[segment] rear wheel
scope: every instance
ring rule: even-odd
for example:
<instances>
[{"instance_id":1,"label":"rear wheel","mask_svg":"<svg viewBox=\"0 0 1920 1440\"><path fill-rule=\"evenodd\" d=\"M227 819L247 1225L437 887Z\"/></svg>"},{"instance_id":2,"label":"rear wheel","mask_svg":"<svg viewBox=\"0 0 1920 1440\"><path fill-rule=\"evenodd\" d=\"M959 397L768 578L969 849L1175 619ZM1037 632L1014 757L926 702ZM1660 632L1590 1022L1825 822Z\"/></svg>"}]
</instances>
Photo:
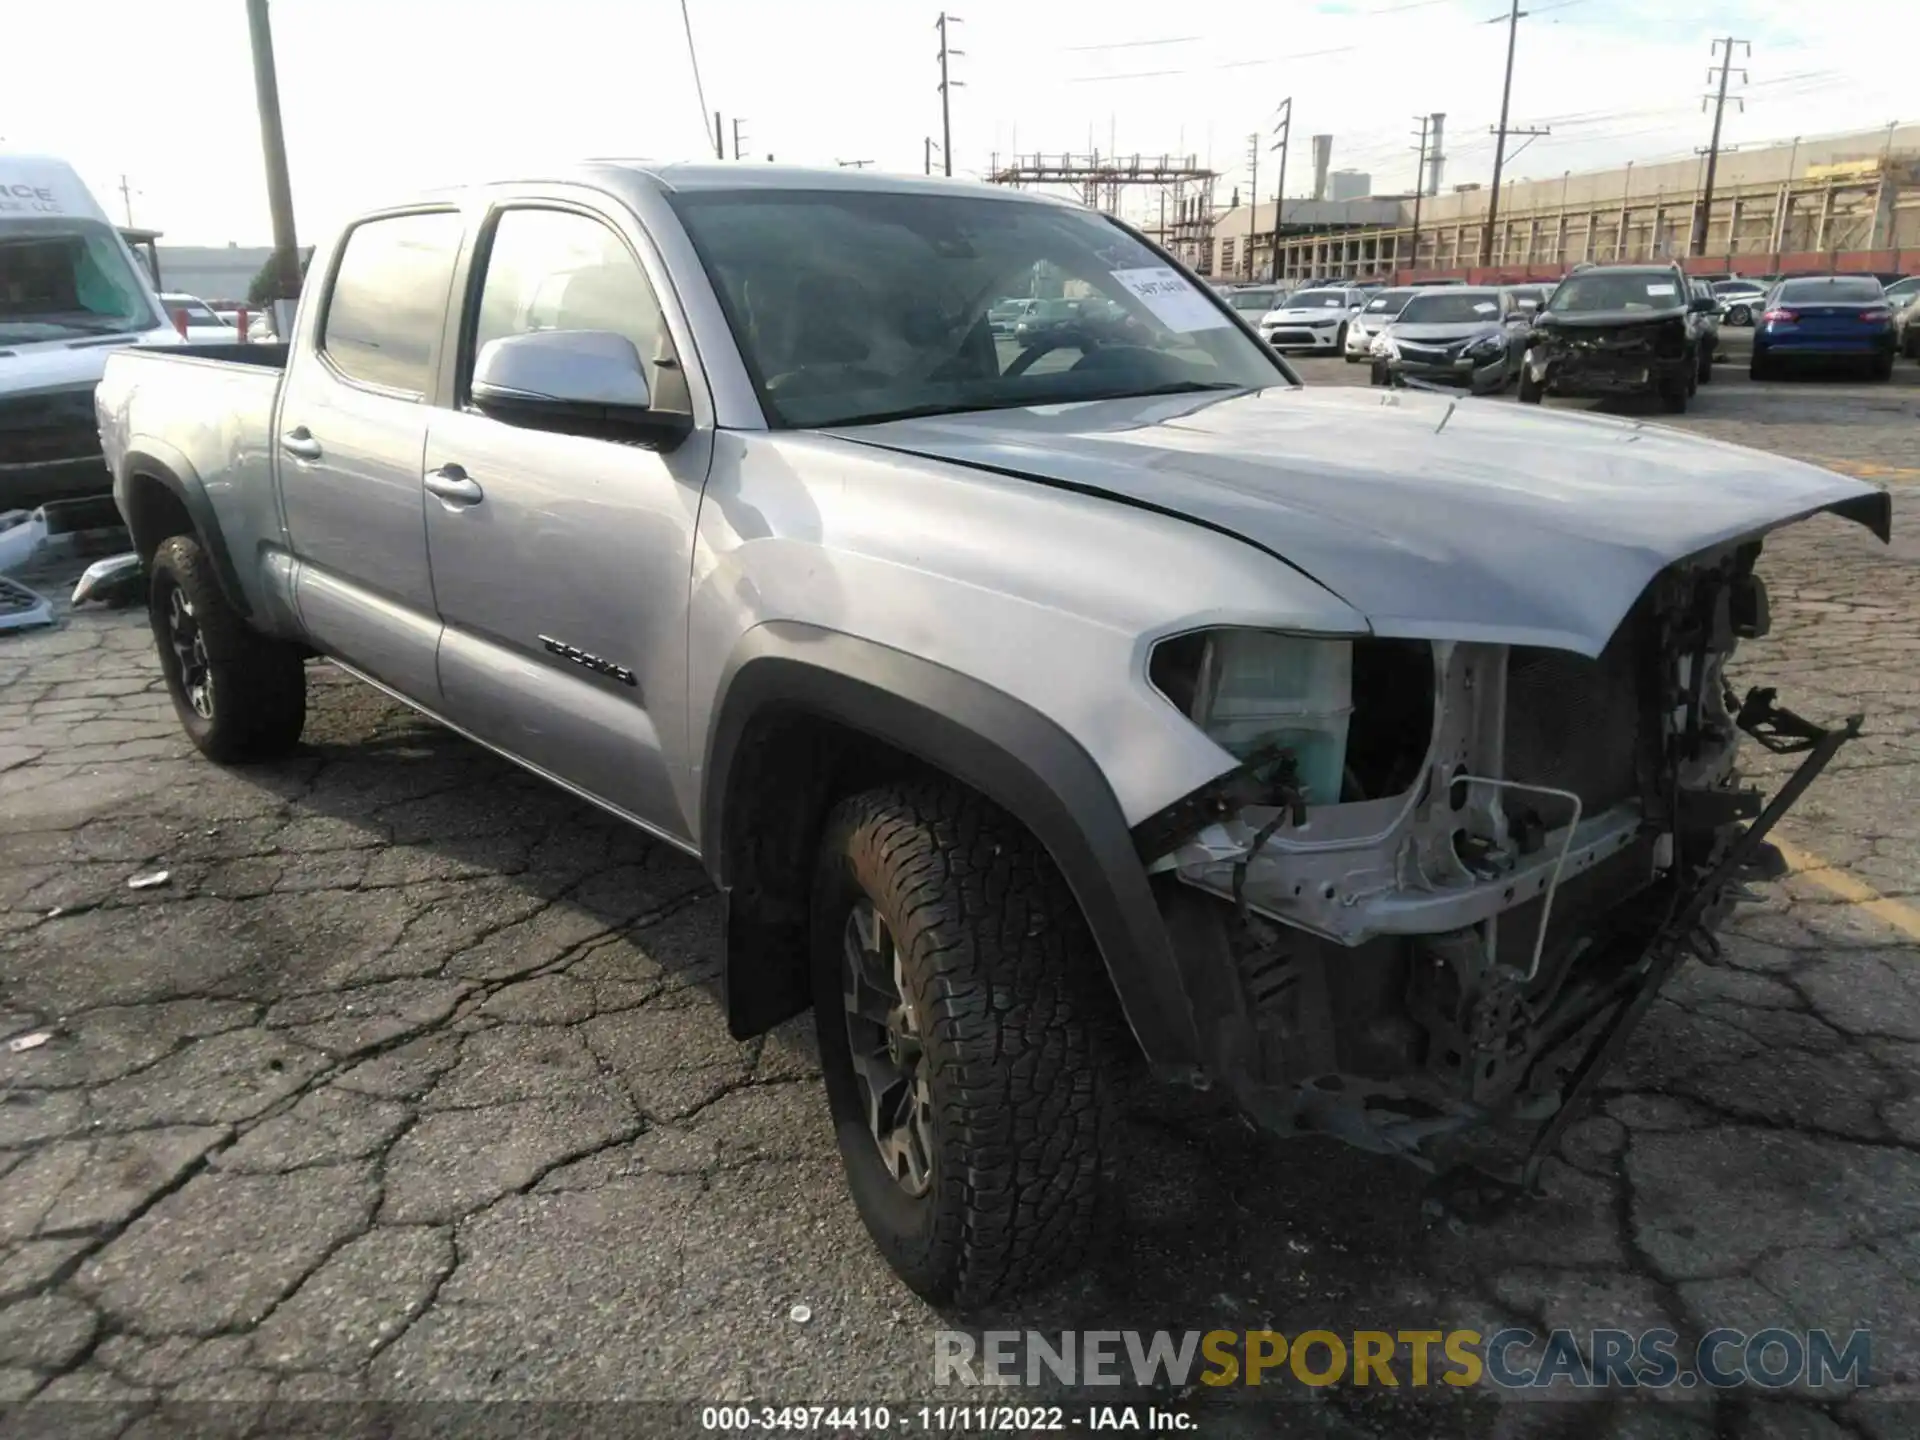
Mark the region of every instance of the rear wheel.
<instances>
[{"instance_id":1,"label":"rear wheel","mask_svg":"<svg viewBox=\"0 0 1920 1440\"><path fill-rule=\"evenodd\" d=\"M1749 307L1743 304L1736 304L1729 308L1727 319L1729 323L1738 326L1748 325L1751 321L1751 313Z\"/></svg>"},{"instance_id":2,"label":"rear wheel","mask_svg":"<svg viewBox=\"0 0 1920 1440\"><path fill-rule=\"evenodd\" d=\"M827 821L818 857L810 916L815 1016L828 1101L853 1200L879 1250L912 1289L936 1304L974 1305L1040 1284L1078 1265L1098 1235L1096 1220L1117 1125L1112 1073L1120 1034L1115 1001L1084 921L1051 860L1023 828L981 798L957 787L925 782L874 790L842 802Z\"/></svg>"},{"instance_id":3,"label":"rear wheel","mask_svg":"<svg viewBox=\"0 0 1920 1440\"><path fill-rule=\"evenodd\" d=\"M160 544L150 565L149 612L163 676L184 730L203 755L220 762L264 761L284 756L297 744L305 721L306 697L303 655L297 647L265 637L250 628L229 603L216 581L210 559L193 536L174 536Z\"/></svg>"},{"instance_id":4,"label":"rear wheel","mask_svg":"<svg viewBox=\"0 0 1920 1440\"><path fill-rule=\"evenodd\" d=\"M1874 381L1885 382L1891 380L1894 369L1894 355L1890 352L1874 358L1870 372L1870 376Z\"/></svg>"}]
</instances>

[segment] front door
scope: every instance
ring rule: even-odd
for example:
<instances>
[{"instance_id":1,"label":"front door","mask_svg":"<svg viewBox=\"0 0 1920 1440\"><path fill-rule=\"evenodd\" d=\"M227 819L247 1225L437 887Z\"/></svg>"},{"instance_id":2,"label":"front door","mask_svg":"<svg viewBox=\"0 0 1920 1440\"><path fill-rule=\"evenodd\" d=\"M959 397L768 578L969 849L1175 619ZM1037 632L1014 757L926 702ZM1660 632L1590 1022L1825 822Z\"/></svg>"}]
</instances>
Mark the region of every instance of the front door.
<instances>
[{"instance_id":1,"label":"front door","mask_svg":"<svg viewBox=\"0 0 1920 1440\"><path fill-rule=\"evenodd\" d=\"M442 331L464 227L460 213L441 209L365 219L346 235L312 320L313 344L297 343L280 406L277 463L290 542L302 561L294 595L305 627L321 648L429 707L437 706L436 660L440 623L435 610L424 530L421 470Z\"/></svg>"},{"instance_id":2,"label":"front door","mask_svg":"<svg viewBox=\"0 0 1920 1440\"><path fill-rule=\"evenodd\" d=\"M607 216L530 202L497 209L480 237L452 408L435 411L425 448L426 535L442 632L438 669L445 715L464 729L679 841L693 829L674 797L667 756L685 756L686 617L692 538L713 437L702 428L669 454L610 440L519 428L475 412L465 401L474 358L491 339L543 329L612 331L630 338L645 362L656 409L688 408L686 379L638 252L645 239Z\"/></svg>"}]
</instances>

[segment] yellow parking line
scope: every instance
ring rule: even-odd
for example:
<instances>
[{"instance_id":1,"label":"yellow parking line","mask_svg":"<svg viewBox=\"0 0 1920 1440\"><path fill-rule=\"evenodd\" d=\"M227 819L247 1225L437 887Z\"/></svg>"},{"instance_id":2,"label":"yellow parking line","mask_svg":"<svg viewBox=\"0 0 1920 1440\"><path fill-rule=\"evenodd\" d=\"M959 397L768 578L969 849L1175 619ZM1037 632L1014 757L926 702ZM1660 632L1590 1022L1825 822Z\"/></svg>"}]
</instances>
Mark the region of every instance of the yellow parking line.
<instances>
[{"instance_id":1,"label":"yellow parking line","mask_svg":"<svg viewBox=\"0 0 1920 1440\"><path fill-rule=\"evenodd\" d=\"M1904 466L1835 457L1810 457L1814 463L1858 479L1906 482L1920 479L1920 467Z\"/></svg>"},{"instance_id":2,"label":"yellow parking line","mask_svg":"<svg viewBox=\"0 0 1920 1440\"><path fill-rule=\"evenodd\" d=\"M1801 875L1843 900L1856 906L1914 940L1920 941L1920 909L1881 895L1871 887L1822 858L1788 842L1775 838L1773 842L1789 865L1791 873Z\"/></svg>"}]
</instances>

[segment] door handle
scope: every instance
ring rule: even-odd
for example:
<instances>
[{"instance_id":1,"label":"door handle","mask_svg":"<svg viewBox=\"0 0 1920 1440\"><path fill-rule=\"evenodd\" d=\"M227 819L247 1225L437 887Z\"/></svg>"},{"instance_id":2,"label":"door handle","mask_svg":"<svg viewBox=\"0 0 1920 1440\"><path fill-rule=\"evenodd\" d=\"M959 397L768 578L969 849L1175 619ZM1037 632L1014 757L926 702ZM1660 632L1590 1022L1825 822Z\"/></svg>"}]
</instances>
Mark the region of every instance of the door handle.
<instances>
[{"instance_id":1,"label":"door handle","mask_svg":"<svg viewBox=\"0 0 1920 1440\"><path fill-rule=\"evenodd\" d=\"M320 459L323 453L321 445L312 435L309 429L303 425L283 433L279 440L282 450L298 459L312 461Z\"/></svg>"},{"instance_id":2,"label":"door handle","mask_svg":"<svg viewBox=\"0 0 1920 1440\"><path fill-rule=\"evenodd\" d=\"M424 479L425 488L452 508L480 503L484 498L484 492L480 485L469 477L462 467L456 464L448 464L427 473Z\"/></svg>"}]
</instances>

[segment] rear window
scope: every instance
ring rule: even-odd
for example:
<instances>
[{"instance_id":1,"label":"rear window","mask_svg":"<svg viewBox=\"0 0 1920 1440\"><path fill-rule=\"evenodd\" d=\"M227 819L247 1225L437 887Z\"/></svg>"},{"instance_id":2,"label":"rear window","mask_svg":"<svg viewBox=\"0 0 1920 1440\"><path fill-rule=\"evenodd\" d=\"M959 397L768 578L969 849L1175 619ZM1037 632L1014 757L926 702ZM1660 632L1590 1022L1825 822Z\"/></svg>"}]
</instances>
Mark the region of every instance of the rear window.
<instances>
[{"instance_id":1,"label":"rear window","mask_svg":"<svg viewBox=\"0 0 1920 1440\"><path fill-rule=\"evenodd\" d=\"M455 262L463 233L462 219L456 212L428 212L374 219L357 225L346 238L326 307L320 347L337 370L350 379L421 397L429 389Z\"/></svg>"},{"instance_id":2,"label":"rear window","mask_svg":"<svg viewBox=\"0 0 1920 1440\"><path fill-rule=\"evenodd\" d=\"M1778 298L1781 303L1792 304L1847 303L1869 303L1884 299L1884 290L1879 281L1870 277L1836 277L1794 280L1782 284Z\"/></svg>"}]
</instances>

